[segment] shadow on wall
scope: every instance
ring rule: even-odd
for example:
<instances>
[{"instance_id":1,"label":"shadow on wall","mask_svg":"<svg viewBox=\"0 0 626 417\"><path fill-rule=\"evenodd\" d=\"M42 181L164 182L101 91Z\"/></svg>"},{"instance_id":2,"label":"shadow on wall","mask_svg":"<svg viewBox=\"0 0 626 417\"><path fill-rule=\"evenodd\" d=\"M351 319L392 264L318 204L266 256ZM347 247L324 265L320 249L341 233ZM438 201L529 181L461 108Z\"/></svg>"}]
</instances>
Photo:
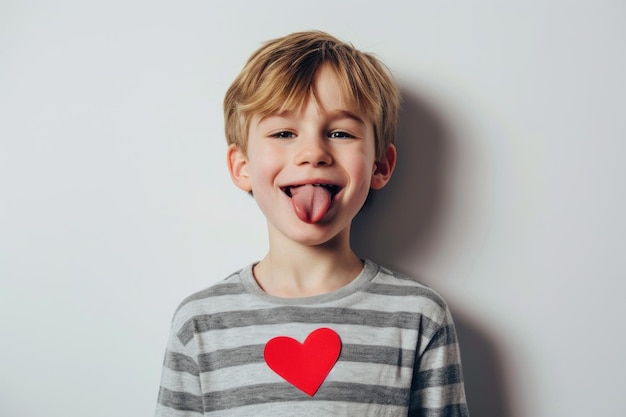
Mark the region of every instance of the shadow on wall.
<instances>
[{"instance_id":1,"label":"shadow on wall","mask_svg":"<svg viewBox=\"0 0 626 417\"><path fill-rule=\"evenodd\" d=\"M452 171L452 138L441 115L411 91L402 91L404 100L400 118L397 168L388 186L370 196L365 208L356 218L353 225L352 240L353 247L359 256L371 259L391 268L411 276L411 271L402 271L403 260L424 258L437 244L438 232L449 206L446 201L446 187ZM473 416L490 417L514 417L509 399L503 365L496 341L484 328L472 321L468 314L451 306L460 342L469 410Z\"/></svg>"}]
</instances>

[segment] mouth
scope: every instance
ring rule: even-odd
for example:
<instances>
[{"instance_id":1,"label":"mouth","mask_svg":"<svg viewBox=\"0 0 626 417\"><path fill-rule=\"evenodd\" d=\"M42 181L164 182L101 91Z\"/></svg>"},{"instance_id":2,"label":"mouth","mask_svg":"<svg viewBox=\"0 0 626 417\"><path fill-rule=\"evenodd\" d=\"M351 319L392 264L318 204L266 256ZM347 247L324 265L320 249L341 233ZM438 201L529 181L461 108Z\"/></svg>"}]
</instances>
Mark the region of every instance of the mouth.
<instances>
[{"instance_id":1,"label":"mouth","mask_svg":"<svg viewBox=\"0 0 626 417\"><path fill-rule=\"evenodd\" d=\"M311 224L316 223L322 220L330 208L334 198L341 190L341 187L334 184L318 183L309 183L281 187L281 189L290 199L295 213L301 221Z\"/></svg>"},{"instance_id":2,"label":"mouth","mask_svg":"<svg viewBox=\"0 0 626 417\"><path fill-rule=\"evenodd\" d=\"M293 189L301 187L308 185L315 187L320 187L326 190L330 196L332 201L333 197L338 194L341 189L338 185L330 184L319 183L315 184L309 184L293 185L281 187L281 190L290 198L292 198L294 193L292 191Z\"/></svg>"}]
</instances>

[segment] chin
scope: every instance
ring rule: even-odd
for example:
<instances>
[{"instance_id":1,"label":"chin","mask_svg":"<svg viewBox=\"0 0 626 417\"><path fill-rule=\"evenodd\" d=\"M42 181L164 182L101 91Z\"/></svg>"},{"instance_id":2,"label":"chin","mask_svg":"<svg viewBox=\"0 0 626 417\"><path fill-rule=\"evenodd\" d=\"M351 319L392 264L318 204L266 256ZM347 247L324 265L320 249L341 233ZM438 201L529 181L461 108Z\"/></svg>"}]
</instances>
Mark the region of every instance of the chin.
<instances>
[{"instance_id":1,"label":"chin","mask_svg":"<svg viewBox=\"0 0 626 417\"><path fill-rule=\"evenodd\" d=\"M314 246L319 246L337 243L342 239L342 236L349 236L349 229L346 233L346 229L334 230L331 225L320 223L315 224L305 224L305 227L301 227L296 233L293 229L285 235L287 238L296 243L313 247Z\"/></svg>"}]
</instances>

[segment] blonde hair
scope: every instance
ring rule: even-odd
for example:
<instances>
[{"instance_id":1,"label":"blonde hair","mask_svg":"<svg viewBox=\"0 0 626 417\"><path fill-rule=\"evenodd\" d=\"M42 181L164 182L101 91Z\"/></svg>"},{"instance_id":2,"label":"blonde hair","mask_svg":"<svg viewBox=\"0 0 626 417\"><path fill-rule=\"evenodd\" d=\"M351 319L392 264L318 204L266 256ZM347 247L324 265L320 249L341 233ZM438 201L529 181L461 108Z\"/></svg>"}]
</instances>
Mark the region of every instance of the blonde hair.
<instances>
[{"instance_id":1,"label":"blonde hair","mask_svg":"<svg viewBox=\"0 0 626 417\"><path fill-rule=\"evenodd\" d=\"M254 115L262 117L283 111L301 108L314 93L315 75L324 64L330 66L338 77L346 103L363 113L373 124L375 136L377 158L381 158L385 153L388 145L395 142L400 95L396 84L387 68L371 54L362 52L326 33L319 31L308 31L295 33L269 41L253 53L226 93L224 101L225 131L228 144L235 144L245 153L247 149L247 140L250 121Z\"/></svg>"}]
</instances>

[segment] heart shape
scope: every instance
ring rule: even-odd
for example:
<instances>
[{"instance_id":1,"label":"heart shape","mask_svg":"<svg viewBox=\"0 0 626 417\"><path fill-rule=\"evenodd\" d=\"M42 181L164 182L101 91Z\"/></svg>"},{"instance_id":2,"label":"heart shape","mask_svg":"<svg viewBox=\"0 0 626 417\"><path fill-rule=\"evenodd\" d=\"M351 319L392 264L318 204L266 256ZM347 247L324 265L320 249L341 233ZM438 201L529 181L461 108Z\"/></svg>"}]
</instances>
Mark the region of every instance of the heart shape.
<instances>
[{"instance_id":1,"label":"heart shape","mask_svg":"<svg viewBox=\"0 0 626 417\"><path fill-rule=\"evenodd\" d=\"M290 383L310 396L315 394L337 361L341 350L341 341L339 335L330 328L319 328L310 333L302 344L292 338L284 336L276 337L267 342L264 351L264 357L267 364L273 371Z\"/></svg>"}]
</instances>

